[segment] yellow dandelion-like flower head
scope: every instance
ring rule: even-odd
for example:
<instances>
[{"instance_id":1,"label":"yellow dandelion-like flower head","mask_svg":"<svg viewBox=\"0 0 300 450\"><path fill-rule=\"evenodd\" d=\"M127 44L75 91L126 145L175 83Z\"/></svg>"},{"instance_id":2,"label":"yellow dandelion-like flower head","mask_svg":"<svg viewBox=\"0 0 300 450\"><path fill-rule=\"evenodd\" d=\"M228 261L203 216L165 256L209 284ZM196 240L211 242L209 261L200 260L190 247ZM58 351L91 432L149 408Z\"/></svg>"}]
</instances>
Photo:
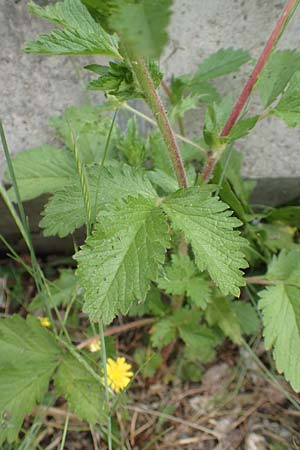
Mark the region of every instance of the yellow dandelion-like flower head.
<instances>
[{"instance_id":1,"label":"yellow dandelion-like flower head","mask_svg":"<svg viewBox=\"0 0 300 450\"><path fill-rule=\"evenodd\" d=\"M131 365L127 363L124 357L118 357L115 362L112 358L108 358L107 363L107 373L108 385L117 393L118 393L127 387L134 373L131 371L132 367Z\"/></svg>"},{"instance_id":2,"label":"yellow dandelion-like flower head","mask_svg":"<svg viewBox=\"0 0 300 450\"><path fill-rule=\"evenodd\" d=\"M46 317L38 317L38 319L41 325L42 326L47 328L51 326L50 320Z\"/></svg>"},{"instance_id":3,"label":"yellow dandelion-like flower head","mask_svg":"<svg viewBox=\"0 0 300 450\"><path fill-rule=\"evenodd\" d=\"M101 346L99 341L100 340L97 339L93 340L88 346L88 350L89 348L90 352L94 353L100 350Z\"/></svg>"}]
</instances>

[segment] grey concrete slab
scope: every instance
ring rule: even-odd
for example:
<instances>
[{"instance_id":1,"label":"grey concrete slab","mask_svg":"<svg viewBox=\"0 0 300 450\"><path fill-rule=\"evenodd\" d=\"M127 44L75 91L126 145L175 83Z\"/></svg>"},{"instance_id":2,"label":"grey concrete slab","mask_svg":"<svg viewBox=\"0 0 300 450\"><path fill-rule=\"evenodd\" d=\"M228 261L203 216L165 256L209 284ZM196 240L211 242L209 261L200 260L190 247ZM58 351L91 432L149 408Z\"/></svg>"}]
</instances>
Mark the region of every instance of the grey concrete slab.
<instances>
[{"instance_id":1,"label":"grey concrete slab","mask_svg":"<svg viewBox=\"0 0 300 450\"><path fill-rule=\"evenodd\" d=\"M0 0L0 28L1 52L0 90L1 94L0 115L4 121L10 147L13 153L53 140L53 135L49 129L48 122L50 115L62 112L68 105L85 103L87 94L78 81L71 59L62 57L46 57L22 54L23 43L48 28L45 22L30 16L27 12L28 0ZM171 39L162 61L162 65L167 77L196 70L203 58L222 47L242 47L250 50L254 56L258 55L271 31L285 3L281 0L175 0L174 13L170 29ZM300 175L299 129L289 129L278 120L271 119L258 126L256 132L242 142L242 150L245 154L244 175L251 177L295 177ZM250 70L249 65L238 75L219 80L218 84L222 92L232 92L234 97L238 95L242 85ZM300 20L297 12L280 45L289 48L300 48ZM193 113L193 123L188 124L194 134L200 135L202 124L201 116L197 125ZM101 98L98 93L93 96L97 101Z\"/></svg>"}]
</instances>

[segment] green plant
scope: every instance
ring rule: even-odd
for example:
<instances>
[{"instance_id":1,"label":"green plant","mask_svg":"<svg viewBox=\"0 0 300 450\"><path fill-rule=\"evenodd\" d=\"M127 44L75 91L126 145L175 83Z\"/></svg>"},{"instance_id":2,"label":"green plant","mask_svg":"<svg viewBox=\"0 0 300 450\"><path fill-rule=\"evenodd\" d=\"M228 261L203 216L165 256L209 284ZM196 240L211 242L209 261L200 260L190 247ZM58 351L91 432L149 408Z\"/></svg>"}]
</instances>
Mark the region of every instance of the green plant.
<instances>
[{"instance_id":1,"label":"green plant","mask_svg":"<svg viewBox=\"0 0 300 450\"><path fill-rule=\"evenodd\" d=\"M50 380L54 380L51 402L61 395L79 418L100 427L111 449L117 438L113 431L112 419L120 397L115 397L110 387L115 385L109 377L107 359L113 352L104 336L114 333L103 329L119 315L151 316L136 322L134 326L151 325L151 336L133 356L145 376L152 377L159 366L167 364L169 353L180 341L180 362L176 371L184 378L200 380L204 364L214 359L216 349L227 337L240 346L244 336L256 334L261 326L257 311L261 311L266 347L273 350L276 366L297 392L300 388L299 354L300 342L300 254L299 239L300 207L296 205L255 212L248 200L254 184L242 179L240 172L242 156L234 149L234 143L249 133L259 121L273 114L291 126L300 125L300 96L299 92L300 52L287 50L275 51L275 45L300 2L290 0L236 104L228 96L222 99L214 84L215 79L236 71L251 60L250 53L239 49L223 49L204 60L197 72L174 78L170 86L162 85L168 94L169 110L167 115L157 90L163 78L157 61L167 40L167 30L172 0L114 1L66 0L43 8L30 2L31 13L56 24L54 30L27 44L25 52L49 55L105 55L115 59L106 66L92 64L85 68L100 76L89 83L89 89L106 91L108 101L103 105L68 109L63 116L54 118L52 123L63 143L61 149L47 145L24 152L11 161L2 129L2 141L8 162L7 181L13 185L7 192L1 186L1 194L15 218L30 252L32 266L24 265L37 284L37 294L28 308L31 313L41 310L50 320L50 330L45 330L36 318L29 314L26 320L16 315L0 320L0 384L8 387L0 400L0 443L17 440L23 419L46 396ZM86 229L86 241L73 256L78 265L76 272L64 269L56 282L47 281L35 256L22 202L46 193L52 195L45 207L40 225L46 236L67 236L84 225ZM206 108L203 133L195 143L183 135L185 114L193 108ZM77 312L82 309L92 321L86 332L87 339L76 348L70 325L77 322ZM129 110L158 126L143 137L136 118L130 118L125 132L117 125L116 114L127 114ZM155 121L130 107L126 102L135 98L143 98L152 111ZM257 115L248 114L251 91L260 96L264 108ZM252 302L245 285L265 286ZM102 345L93 358L87 351L87 345L100 339ZM124 372L119 387L128 385L130 376ZM172 129L177 123L182 135L176 135ZM123 325L123 330L130 329L131 323ZM66 311L63 318L59 307Z\"/></svg>"}]
</instances>

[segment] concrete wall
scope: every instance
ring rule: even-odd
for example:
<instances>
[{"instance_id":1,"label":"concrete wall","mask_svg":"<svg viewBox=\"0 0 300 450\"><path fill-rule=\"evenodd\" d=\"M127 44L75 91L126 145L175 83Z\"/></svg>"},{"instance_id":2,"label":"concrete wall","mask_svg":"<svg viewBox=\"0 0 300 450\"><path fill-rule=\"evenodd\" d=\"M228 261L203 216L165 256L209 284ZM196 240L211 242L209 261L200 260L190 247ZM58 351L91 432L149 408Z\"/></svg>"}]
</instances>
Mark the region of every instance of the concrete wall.
<instances>
[{"instance_id":1,"label":"concrete wall","mask_svg":"<svg viewBox=\"0 0 300 450\"><path fill-rule=\"evenodd\" d=\"M62 112L67 106L84 103L87 95L78 81L71 58L57 57L44 57L22 54L21 50L25 41L35 37L37 33L47 31L47 25L42 21L27 14L28 0L0 0L0 31L1 51L0 90L1 95L0 115L4 122L10 148L13 153L47 142L52 143L54 138L52 132L48 127L48 120L54 114ZM229 46L247 48L255 57L259 54L284 6L284 0L175 0L173 20L170 29L171 40L162 60L162 65L165 70L167 80L173 74L180 74L196 70L204 57L220 48ZM283 198L289 198L300 194L300 184L297 179L300 175L300 129L289 129L278 120L269 119L259 125L254 133L238 145L245 154L244 176L266 180L269 187L269 178L273 179L274 187L271 193L282 188L282 178L289 179L289 183L284 185L287 190ZM222 92L230 92L237 96L250 70L250 66L244 68L237 77L233 76L219 80L218 85ZM299 9L279 46L300 49L300 30ZM194 113L187 123L191 131L198 136L202 128L202 118L195 120ZM95 93L94 100L99 101L102 95ZM0 168L3 167L3 156L0 151ZM288 184L293 186L291 192ZM266 193L263 187L262 195Z\"/></svg>"}]
</instances>

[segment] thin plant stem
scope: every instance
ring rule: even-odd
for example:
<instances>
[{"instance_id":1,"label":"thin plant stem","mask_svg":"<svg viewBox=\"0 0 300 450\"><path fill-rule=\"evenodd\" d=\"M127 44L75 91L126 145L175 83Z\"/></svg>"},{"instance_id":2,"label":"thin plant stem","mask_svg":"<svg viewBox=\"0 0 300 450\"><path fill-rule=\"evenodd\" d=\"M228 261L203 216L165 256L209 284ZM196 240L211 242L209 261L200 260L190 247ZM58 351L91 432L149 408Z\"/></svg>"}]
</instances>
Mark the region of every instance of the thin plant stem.
<instances>
[{"instance_id":1,"label":"thin plant stem","mask_svg":"<svg viewBox=\"0 0 300 450\"><path fill-rule=\"evenodd\" d=\"M141 118L152 125L156 127L158 126L157 122L145 114L129 105L127 103L123 103L125 104L122 104L122 108L127 110L131 112L137 116ZM191 140L186 137L176 133L174 133L175 137L179 140L185 143L190 145L200 151L201 153L206 154L207 152L208 151L195 142Z\"/></svg>"},{"instance_id":2,"label":"thin plant stem","mask_svg":"<svg viewBox=\"0 0 300 450\"><path fill-rule=\"evenodd\" d=\"M271 384L277 388L289 401L299 412L300 410L300 405L284 388L277 379L267 368L263 363L257 356L250 347L245 340L242 341L243 345L258 365L267 378Z\"/></svg>"},{"instance_id":3,"label":"thin plant stem","mask_svg":"<svg viewBox=\"0 0 300 450\"><path fill-rule=\"evenodd\" d=\"M12 254L8 255L12 260L13 260L20 264L31 277L33 277L33 272L31 267L23 261L23 260L16 252L13 248L4 237L1 233L0 236L0 242L1 240L10 252Z\"/></svg>"},{"instance_id":4,"label":"thin plant stem","mask_svg":"<svg viewBox=\"0 0 300 450\"><path fill-rule=\"evenodd\" d=\"M182 188L186 188L188 184L180 150L177 143L176 138L171 126L161 99L156 89L146 64L142 58L135 58L135 55L129 55L132 68L136 76L142 90L145 96L146 101L154 116L168 150L169 154L178 183Z\"/></svg>"},{"instance_id":5,"label":"thin plant stem","mask_svg":"<svg viewBox=\"0 0 300 450\"><path fill-rule=\"evenodd\" d=\"M228 136L237 121L247 102L260 75L273 50L276 46L285 29L300 3L300 0L289 0L286 5L273 31L264 48L262 53L257 62L238 99L221 133L222 138ZM203 172L202 177L205 181L209 180L212 172L219 156L211 152Z\"/></svg>"},{"instance_id":6,"label":"thin plant stem","mask_svg":"<svg viewBox=\"0 0 300 450\"><path fill-rule=\"evenodd\" d=\"M80 180L83 198L86 214L86 218L87 236L90 236L92 229L92 215L90 197L90 193L85 168L81 161L76 140L70 125L69 126L73 142L73 146L77 169ZM104 369L104 383L106 399L108 410L109 410L109 391L107 379L106 354L106 350L103 325L101 319L99 322L99 329L101 341L102 358ZM100 179L101 172L104 163L108 148L113 127L115 122L117 111L116 111L113 118L104 153L100 167L100 170L97 182L97 189ZM75 357L88 369L90 373L94 371L82 357L77 352L71 343L68 343L68 348ZM109 450L112 450L112 434L111 415L109 411L108 421L108 444ZM101 377L100 377L102 385L103 383Z\"/></svg>"},{"instance_id":7,"label":"thin plant stem","mask_svg":"<svg viewBox=\"0 0 300 450\"><path fill-rule=\"evenodd\" d=\"M153 318L146 318L144 319L136 320L136 321L121 325L112 327L104 331L104 336L109 336L120 333L125 332L129 330L134 329L148 325L152 324L157 320ZM91 343L97 339L100 339L100 334L95 334L95 335L85 340L79 344L77 345L77 349L81 349L87 346Z\"/></svg>"},{"instance_id":8,"label":"thin plant stem","mask_svg":"<svg viewBox=\"0 0 300 450\"><path fill-rule=\"evenodd\" d=\"M62 439L60 447L60 450L64 450L64 448L66 440L68 428L69 422L69 411L66 416L64 427Z\"/></svg>"},{"instance_id":9,"label":"thin plant stem","mask_svg":"<svg viewBox=\"0 0 300 450\"><path fill-rule=\"evenodd\" d=\"M33 276L38 291L43 297L43 289L46 285L44 279L42 271L36 257L31 237L29 225L26 217L25 212L17 182L11 158L2 122L0 119L0 134L2 145L7 163L9 172L16 198L19 212L19 217L11 201L8 196L7 192L0 182L0 192L22 235L30 253L32 269L33 269ZM55 334L57 333L52 313L49 305L46 300L44 303Z\"/></svg>"},{"instance_id":10,"label":"thin plant stem","mask_svg":"<svg viewBox=\"0 0 300 450\"><path fill-rule=\"evenodd\" d=\"M169 88L166 82L163 80L161 83L162 88L165 93L169 99L171 104L173 105L174 103L172 97L172 93ZM177 122L180 134L185 137L185 133L183 121L181 117L179 115L177 119Z\"/></svg>"},{"instance_id":11,"label":"thin plant stem","mask_svg":"<svg viewBox=\"0 0 300 450\"><path fill-rule=\"evenodd\" d=\"M101 346L102 361L104 377L105 393L105 395L107 406L109 412L108 419L108 428L107 433L108 447L109 450L112 450L112 428L111 417L109 399L108 377L107 370L107 358L105 341L104 330L103 324L101 320L99 320L99 330Z\"/></svg>"},{"instance_id":12,"label":"thin plant stem","mask_svg":"<svg viewBox=\"0 0 300 450\"><path fill-rule=\"evenodd\" d=\"M103 155L100 165L97 179L96 186L95 200L93 214L93 223L95 223L96 219L97 212L97 208L99 192L100 182L102 170L107 156L108 151L112 133L117 115L118 111L117 109L114 114L106 141L105 149Z\"/></svg>"},{"instance_id":13,"label":"thin plant stem","mask_svg":"<svg viewBox=\"0 0 300 450\"><path fill-rule=\"evenodd\" d=\"M77 142L72 129L68 121L68 125L70 130L73 148L77 169L78 174L79 176L82 193L83 198L84 202L86 217L86 221L87 235L91 234L91 217L92 219L91 208L90 195L85 168L81 161L78 148Z\"/></svg>"},{"instance_id":14,"label":"thin plant stem","mask_svg":"<svg viewBox=\"0 0 300 450\"><path fill-rule=\"evenodd\" d=\"M64 339L57 335L58 336L55 336L56 340L66 348L70 353L87 371L95 380L103 386L104 386L104 383L101 376L96 373L93 369L88 363L85 358L83 358L81 354L75 349L73 345L67 342Z\"/></svg>"}]
</instances>

